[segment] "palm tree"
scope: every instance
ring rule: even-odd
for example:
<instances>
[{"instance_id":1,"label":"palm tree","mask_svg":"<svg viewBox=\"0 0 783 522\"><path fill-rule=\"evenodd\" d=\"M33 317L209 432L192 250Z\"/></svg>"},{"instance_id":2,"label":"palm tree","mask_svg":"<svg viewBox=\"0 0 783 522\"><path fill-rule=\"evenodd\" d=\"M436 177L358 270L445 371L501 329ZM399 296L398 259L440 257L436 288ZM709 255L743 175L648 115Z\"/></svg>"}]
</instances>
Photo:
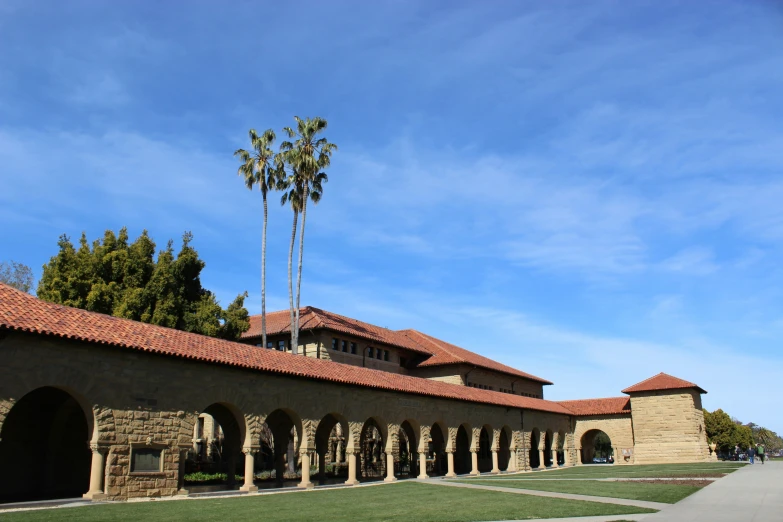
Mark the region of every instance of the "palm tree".
<instances>
[{"instance_id":1,"label":"palm tree","mask_svg":"<svg viewBox=\"0 0 783 522\"><path fill-rule=\"evenodd\" d=\"M240 148L233 155L239 158L241 162L237 172L243 179L247 188L251 191L256 184L262 193L263 205L261 287L262 347L267 348L266 327L265 292L266 252L266 236L268 217L267 195L269 191L277 189L280 171L276 167L274 163L275 155L270 147L276 138L274 131L269 129L258 135L255 129L250 129L249 133L252 149L252 153Z\"/></svg>"},{"instance_id":2,"label":"palm tree","mask_svg":"<svg viewBox=\"0 0 783 522\"><path fill-rule=\"evenodd\" d=\"M294 307L291 287L290 296L292 315L291 329L292 333L292 352L298 352L299 319L305 224L308 198L316 205L322 197L322 184L328 181L328 177L322 170L329 167L331 155L338 147L319 135L328 125L327 121L319 117L302 119L295 117L297 125L296 130L286 126L283 130L294 142L286 141L282 142L280 148L282 161L291 168L286 184L295 189L302 217L301 222L297 280L296 302ZM289 283L292 277L291 271L292 251L289 260Z\"/></svg>"},{"instance_id":3,"label":"palm tree","mask_svg":"<svg viewBox=\"0 0 783 522\"><path fill-rule=\"evenodd\" d=\"M301 210L302 192L301 184L291 181L287 178L281 177L278 188L284 191L281 200L281 205L289 203L293 212L293 221L288 260L288 280L289 300L291 335L291 344L292 354L298 354L298 339L294 331L295 320L292 275L293 255L296 235L298 216ZM284 173L284 160L281 154L277 159L280 171ZM289 178L296 178L293 175Z\"/></svg>"}]
</instances>

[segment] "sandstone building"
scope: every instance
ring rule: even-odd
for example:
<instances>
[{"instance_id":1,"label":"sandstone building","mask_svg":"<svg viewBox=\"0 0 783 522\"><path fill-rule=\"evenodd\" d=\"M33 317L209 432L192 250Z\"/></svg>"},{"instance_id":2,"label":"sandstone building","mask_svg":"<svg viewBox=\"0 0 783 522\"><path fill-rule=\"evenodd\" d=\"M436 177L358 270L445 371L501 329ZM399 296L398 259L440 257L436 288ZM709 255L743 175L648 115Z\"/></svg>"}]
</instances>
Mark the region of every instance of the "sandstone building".
<instances>
[{"instance_id":1,"label":"sandstone building","mask_svg":"<svg viewBox=\"0 0 783 522\"><path fill-rule=\"evenodd\" d=\"M302 309L300 355L290 354L287 312L268 314L270 349L258 346L257 319L240 344L51 304L0 284L0 471L0 502L79 496L109 500L187 494L185 475L192 465L216 459L210 451L218 451L228 471L227 488L238 474L242 491L256 491L269 470L278 480L296 475L299 487L312 487L339 466L345 471L341 481L352 484L375 477L389 481L404 477L529 471L536 468L578 465L592 460L592 442L599 431L609 436L617 464L710 460L701 408L701 387L663 373L623 390L624 397L553 402L543 399L547 381L413 330L393 331L313 308ZM206 444L218 438L220 447Z\"/></svg>"}]
</instances>

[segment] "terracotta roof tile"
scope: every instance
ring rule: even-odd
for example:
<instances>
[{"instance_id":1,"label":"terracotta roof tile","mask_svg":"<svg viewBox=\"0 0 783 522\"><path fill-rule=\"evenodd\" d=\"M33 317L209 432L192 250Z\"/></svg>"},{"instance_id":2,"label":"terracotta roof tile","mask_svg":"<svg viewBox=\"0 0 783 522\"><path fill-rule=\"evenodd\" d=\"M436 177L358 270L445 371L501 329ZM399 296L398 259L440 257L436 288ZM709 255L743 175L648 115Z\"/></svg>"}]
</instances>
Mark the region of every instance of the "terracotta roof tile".
<instances>
[{"instance_id":1,"label":"terracotta roof tile","mask_svg":"<svg viewBox=\"0 0 783 522\"><path fill-rule=\"evenodd\" d=\"M662 372L657 375L640 382L621 391L627 394L639 392L664 390L675 389L680 389L695 388L701 393L706 394L707 392L697 385L693 383L670 375Z\"/></svg>"},{"instance_id":2,"label":"terracotta roof tile","mask_svg":"<svg viewBox=\"0 0 783 522\"><path fill-rule=\"evenodd\" d=\"M539 382L550 386L552 382L505 365L465 349L438 339L418 331L410 329L401 331L414 340L420 342L423 347L432 353L431 357L417 365L422 367L463 363Z\"/></svg>"},{"instance_id":3,"label":"terracotta roof tile","mask_svg":"<svg viewBox=\"0 0 783 522\"><path fill-rule=\"evenodd\" d=\"M45 302L4 284L0 284L0 329L53 336L205 362L279 374L398 392L516 408L521 408L567 414L572 412L555 402L450 384L443 382L401 375L255 347L247 344L227 341Z\"/></svg>"},{"instance_id":4,"label":"terracotta roof tile","mask_svg":"<svg viewBox=\"0 0 783 522\"><path fill-rule=\"evenodd\" d=\"M563 406L578 416L603 415L629 413L631 412L630 397L615 397L611 398L603 398L563 401L556 401Z\"/></svg>"},{"instance_id":5,"label":"terracotta roof tile","mask_svg":"<svg viewBox=\"0 0 783 522\"><path fill-rule=\"evenodd\" d=\"M430 356L430 352L424 349L400 332L380 327L331 312L309 306L300 309L300 331L309 329L324 328L363 338L373 342L382 343ZM284 310L267 313L267 335L290 332L290 310ZM261 338L261 315L250 316L250 328L242 335L242 339Z\"/></svg>"}]
</instances>

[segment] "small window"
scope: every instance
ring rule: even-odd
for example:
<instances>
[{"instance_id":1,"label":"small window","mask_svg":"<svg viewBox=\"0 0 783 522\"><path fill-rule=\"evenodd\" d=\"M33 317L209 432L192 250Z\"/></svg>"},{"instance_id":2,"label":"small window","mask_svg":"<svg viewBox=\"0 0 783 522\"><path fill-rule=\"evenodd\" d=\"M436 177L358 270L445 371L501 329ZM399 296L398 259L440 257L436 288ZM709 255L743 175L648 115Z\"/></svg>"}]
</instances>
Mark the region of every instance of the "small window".
<instances>
[{"instance_id":1,"label":"small window","mask_svg":"<svg viewBox=\"0 0 783 522\"><path fill-rule=\"evenodd\" d=\"M388 350L384 350L384 361L389 361L389 352Z\"/></svg>"},{"instance_id":2,"label":"small window","mask_svg":"<svg viewBox=\"0 0 783 522\"><path fill-rule=\"evenodd\" d=\"M332 338L332 349L334 350L338 350L338 339L336 338Z\"/></svg>"},{"instance_id":3,"label":"small window","mask_svg":"<svg viewBox=\"0 0 783 522\"><path fill-rule=\"evenodd\" d=\"M368 358L373 358L374 356L374 350L372 347L368 347Z\"/></svg>"},{"instance_id":4,"label":"small window","mask_svg":"<svg viewBox=\"0 0 783 522\"><path fill-rule=\"evenodd\" d=\"M344 340L341 343L342 352L347 353L348 349L348 341Z\"/></svg>"},{"instance_id":5,"label":"small window","mask_svg":"<svg viewBox=\"0 0 783 522\"><path fill-rule=\"evenodd\" d=\"M378 348L376 352L376 355L377 359L381 360L382 358L382 349Z\"/></svg>"},{"instance_id":6,"label":"small window","mask_svg":"<svg viewBox=\"0 0 783 522\"><path fill-rule=\"evenodd\" d=\"M400 358L400 366L402 367L406 367L407 361L405 358L401 357Z\"/></svg>"},{"instance_id":7,"label":"small window","mask_svg":"<svg viewBox=\"0 0 783 522\"><path fill-rule=\"evenodd\" d=\"M350 353L355 355L356 353L357 355L357 347L356 343L352 342L350 344Z\"/></svg>"},{"instance_id":8,"label":"small window","mask_svg":"<svg viewBox=\"0 0 783 522\"><path fill-rule=\"evenodd\" d=\"M258 347L263 347L261 343L259 343L254 346Z\"/></svg>"},{"instance_id":9,"label":"small window","mask_svg":"<svg viewBox=\"0 0 783 522\"><path fill-rule=\"evenodd\" d=\"M280 351L286 351L286 341L284 340L279 340L278 343L277 349Z\"/></svg>"},{"instance_id":10,"label":"small window","mask_svg":"<svg viewBox=\"0 0 783 522\"><path fill-rule=\"evenodd\" d=\"M272 341L267 341L267 348L269 349L273 349L274 347L274 342Z\"/></svg>"},{"instance_id":11,"label":"small window","mask_svg":"<svg viewBox=\"0 0 783 522\"><path fill-rule=\"evenodd\" d=\"M162 450L157 448L132 448L131 468L131 472L161 472L161 456Z\"/></svg>"}]
</instances>

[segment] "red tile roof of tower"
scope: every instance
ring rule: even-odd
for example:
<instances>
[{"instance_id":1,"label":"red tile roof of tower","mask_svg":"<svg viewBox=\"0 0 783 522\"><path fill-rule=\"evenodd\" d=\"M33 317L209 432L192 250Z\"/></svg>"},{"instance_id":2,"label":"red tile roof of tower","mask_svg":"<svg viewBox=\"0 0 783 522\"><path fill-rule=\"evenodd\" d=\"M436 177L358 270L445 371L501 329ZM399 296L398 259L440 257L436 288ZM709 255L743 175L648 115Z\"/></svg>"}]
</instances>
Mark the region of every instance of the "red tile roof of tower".
<instances>
[{"instance_id":1,"label":"red tile roof of tower","mask_svg":"<svg viewBox=\"0 0 783 522\"><path fill-rule=\"evenodd\" d=\"M521 408L567 414L572 412L555 402L474 388L354 366L271 350L120 318L46 302L4 284L0 284L0 329L44 335L141 351L149 353L278 374L397 392L516 408Z\"/></svg>"},{"instance_id":2,"label":"red tile roof of tower","mask_svg":"<svg viewBox=\"0 0 783 522\"><path fill-rule=\"evenodd\" d=\"M639 392L654 391L676 389L684 389L693 388L704 394L708 393L704 389L693 383L670 375L662 372L658 374L625 389L621 392L628 394Z\"/></svg>"}]
</instances>

